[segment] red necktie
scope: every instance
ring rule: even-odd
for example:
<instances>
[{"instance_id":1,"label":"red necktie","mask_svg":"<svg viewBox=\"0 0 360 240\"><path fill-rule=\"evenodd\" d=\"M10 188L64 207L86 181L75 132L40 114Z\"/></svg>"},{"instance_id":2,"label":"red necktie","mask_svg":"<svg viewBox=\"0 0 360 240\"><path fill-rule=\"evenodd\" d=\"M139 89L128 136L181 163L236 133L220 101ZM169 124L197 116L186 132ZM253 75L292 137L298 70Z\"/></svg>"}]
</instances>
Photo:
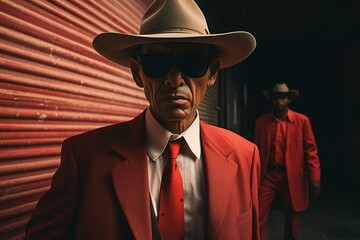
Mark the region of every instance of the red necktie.
<instances>
[{"instance_id":1,"label":"red necktie","mask_svg":"<svg viewBox=\"0 0 360 240\"><path fill-rule=\"evenodd\" d=\"M163 240L174 239L184 239L185 224L184 223L184 205L183 201L184 195L183 191L182 178L180 172L176 163L176 159L178 154L180 150L181 144L180 140L176 140L168 143L169 158L168 162L163 172L160 194L160 198L158 216L158 222L161 234Z\"/></svg>"}]
</instances>

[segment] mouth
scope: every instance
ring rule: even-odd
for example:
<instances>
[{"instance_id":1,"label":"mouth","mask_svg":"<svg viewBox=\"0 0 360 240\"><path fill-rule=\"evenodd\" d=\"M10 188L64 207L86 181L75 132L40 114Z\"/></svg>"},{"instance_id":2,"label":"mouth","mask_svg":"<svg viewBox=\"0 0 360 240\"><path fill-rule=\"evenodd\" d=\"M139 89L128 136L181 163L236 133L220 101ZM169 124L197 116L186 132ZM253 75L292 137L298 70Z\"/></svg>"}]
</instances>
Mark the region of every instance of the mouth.
<instances>
[{"instance_id":1,"label":"mouth","mask_svg":"<svg viewBox=\"0 0 360 240\"><path fill-rule=\"evenodd\" d=\"M189 100L186 96L182 95L168 95L161 98L161 101L172 104L179 104L179 105L188 103L189 101Z\"/></svg>"}]
</instances>

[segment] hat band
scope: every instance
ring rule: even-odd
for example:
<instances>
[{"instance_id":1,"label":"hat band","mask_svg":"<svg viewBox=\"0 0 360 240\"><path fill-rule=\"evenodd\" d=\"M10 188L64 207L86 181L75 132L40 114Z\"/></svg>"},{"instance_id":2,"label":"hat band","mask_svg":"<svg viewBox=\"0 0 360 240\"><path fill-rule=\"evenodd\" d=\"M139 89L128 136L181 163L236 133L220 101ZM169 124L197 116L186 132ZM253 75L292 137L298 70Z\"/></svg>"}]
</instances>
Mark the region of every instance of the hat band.
<instances>
[{"instance_id":1,"label":"hat band","mask_svg":"<svg viewBox=\"0 0 360 240\"><path fill-rule=\"evenodd\" d=\"M140 32L140 34L160 34L177 33L197 34L204 35L209 35L209 32L205 27L204 32L198 31L194 29L183 27L178 27L176 28L168 28L156 29L155 31L147 32Z\"/></svg>"}]
</instances>

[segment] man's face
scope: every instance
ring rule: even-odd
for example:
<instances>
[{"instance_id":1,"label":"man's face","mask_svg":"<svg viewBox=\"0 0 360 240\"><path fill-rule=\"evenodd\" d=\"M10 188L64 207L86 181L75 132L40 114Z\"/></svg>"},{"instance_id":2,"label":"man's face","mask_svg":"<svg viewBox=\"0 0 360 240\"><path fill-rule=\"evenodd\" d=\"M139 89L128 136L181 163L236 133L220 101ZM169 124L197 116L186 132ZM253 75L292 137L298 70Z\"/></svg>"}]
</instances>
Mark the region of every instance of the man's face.
<instances>
[{"instance_id":1,"label":"man's face","mask_svg":"<svg viewBox=\"0 0 360 240\"><path fill-rule=\"evenodd\" d=\"M211 54L209 46L201 44L176 44L149 44L141 46L138 52L139 57L131 59L131 67L134 79L137 85L144 88L145 95L150 104L150 109L154 116L163 126L172 131L183 131L192 123L196 116L196 110L203 98L206 92L207 86L213 85L217 76L219 63L217 59Z\"/></svg>"},{"instance_id":2,"label":"man's face","mask_svg":"<svg viewBox=\"0 0 360 240\"><path fill-rule=\"evenodd\" d=\"M272 94L271 99L271 104L273 108L274 112L281 113L286 111L287 110L290 103L290 99L289 99L287 94L285 93L274 93L276 94Z\"/></svg>"}]
</instances>

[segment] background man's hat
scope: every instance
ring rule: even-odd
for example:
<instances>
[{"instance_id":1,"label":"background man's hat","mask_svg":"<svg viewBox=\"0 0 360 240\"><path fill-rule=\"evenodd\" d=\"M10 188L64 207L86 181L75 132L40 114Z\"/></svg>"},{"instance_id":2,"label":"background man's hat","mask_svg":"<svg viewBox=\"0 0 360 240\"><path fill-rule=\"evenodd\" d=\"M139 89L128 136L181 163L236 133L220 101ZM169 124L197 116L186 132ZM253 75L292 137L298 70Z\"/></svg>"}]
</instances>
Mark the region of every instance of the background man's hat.
<instances>
[{"instance_id":1,"label":"background man's hat","mask_svg":"<svg viewBox=\"0 0 360 240\"><path fill-rule=\"evenodd\" d=\"M168 42L181 43L197 43L210 44L217 47L220 60L220 68L229 67L242 61L250 55L255 48L256 44L255 37L250 33L243 31L239 31L217 34L210 34L205 17L200 9L197 5L194 0L155 0L149 7L143 16L140 28L140 34L136 35L121 33L113 33L109 32L100 34L93 39L93 46L96 51L108 59L126 67L130 67L130 59L135 53L136 47L143 44Z\"/></svg>"},{"instance_id":2,"label":"background man's hat","mask_svg":"<svg viewBox=\"0 0 360 240\"><path fill-rule=\"evenodd\" d=\"M299 95L299 91L294 89L290 90L289 89L286 83L276 83L272 90L271 91L265 90L263 90L263 95L267 100L271 101L271 98L272 94L278 93L282 93L287 94L289 99L292 100L296 99Z\"/></svg>"}]
</instances>

